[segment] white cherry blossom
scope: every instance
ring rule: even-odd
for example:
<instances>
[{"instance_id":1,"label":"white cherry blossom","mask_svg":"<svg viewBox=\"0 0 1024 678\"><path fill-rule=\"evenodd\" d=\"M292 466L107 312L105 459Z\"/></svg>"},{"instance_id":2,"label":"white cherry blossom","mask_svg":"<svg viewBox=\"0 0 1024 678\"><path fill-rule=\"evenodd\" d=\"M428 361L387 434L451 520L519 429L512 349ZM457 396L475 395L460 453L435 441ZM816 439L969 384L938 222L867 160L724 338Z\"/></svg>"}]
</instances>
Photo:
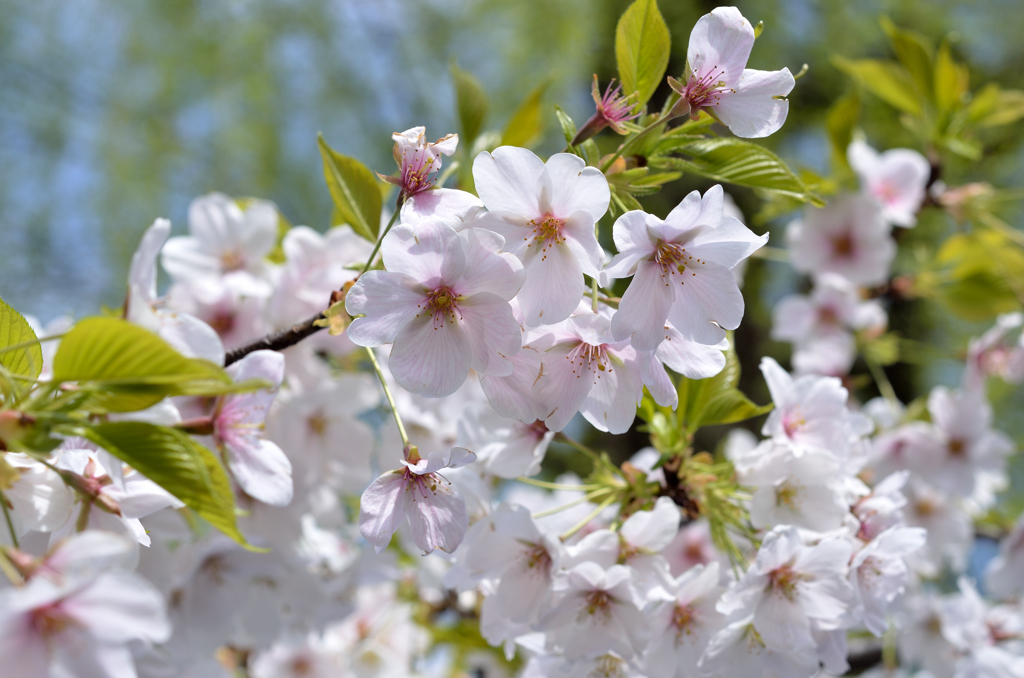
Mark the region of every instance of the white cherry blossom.
<instances>
[{"instance_id":1,"label":"white cherry blossom","mask_svg":"<svg viewBox=\"0 0 1024 678\"><path fill-rule=\"evenodd\" d=\"M719 597L724 589L720 584L719 563L713 562L706 566L697 565L671 582L668 587L672 600L660 602L651 612L651 622L652 636L644 658L644 664L648 675L652 678L683 678L689 675L700 660L711 638L725 624L725 617L714 609Z\"/></svg>"},{"instance_id":2,"label":"white cherry blossom","mask_svg":"<svg viewBox=\"0 0 1024 678\"><path fill-rule=\"evenodd\" d=\"M849 163L860 178L863 192L878 201L882 207L882 215L889 223L903 227L911 227L916 224L918 211L924 201L931 168L927 159L919 153L910 149L892 149L879 153L862 140L853 140L847 151Z\"/></svg>"}]
</instances>

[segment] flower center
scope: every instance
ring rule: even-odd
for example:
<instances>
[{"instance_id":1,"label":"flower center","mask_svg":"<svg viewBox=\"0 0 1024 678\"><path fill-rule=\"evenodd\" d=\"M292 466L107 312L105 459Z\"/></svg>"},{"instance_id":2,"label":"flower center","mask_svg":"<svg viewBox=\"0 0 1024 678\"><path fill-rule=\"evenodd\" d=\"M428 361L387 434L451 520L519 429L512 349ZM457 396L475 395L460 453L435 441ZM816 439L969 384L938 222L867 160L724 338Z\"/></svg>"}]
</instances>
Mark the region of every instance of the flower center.
<instances>
[{"instance_id":1,"label":"flower center","mask_svg":"<svg viewBox=\"0 0 1024 678\"><path fill-rule=\"evenodd\" d=\"M550 571L552 560L546 548L540 544L536 544L526 555L526 567L530 570L535 570L547 575Z\"/></svg>"},{"instance_id":2,"label":"flower center","mask_svg":"<svg viewBox=\"0 0 1024 678\"><path fill-rule=\"evenodd\" d=\"M594 590L585 595L585 601L586 604L579 616L581 621L585 620L585 615L594 616L599 616L606 621L611 618L611 605L612 599L608 592L601 590Z\"/></svg>"},{"instance_id":3,"label":"flower center","mask_svg":"<svg viewBox=\"0 0 1024 678\"><path fill-rule=\"evenodd\" d=\"M48 638L60 633L74 624L75 620L62 610L58 602L35 609L30 614L30 625L38 635Z\"/></svg>"},{"instance_id":4,"label":"flower center","mask_svg":"<svg viewBox=\"0 0 1024 678\"><path fill-rule=\"evenodd\" d=\"M848 231L832 239L832 243L834 254L838 257L849 257L853 254L855 247L853 239L849 231Z\"/></svg>"},{"instance_id":5,"label":"flower center","mask_svg":"<svg viewBox=\"0 0 1024 678\"><path fill-rule=\"evenodd\" d=\"M670 286L669 277L676 275L680 276L680 284L685 284L684 276L688 266L692 268L695 263L702 265L706 263L686 253L686 249L677 243L667 243L659 240L655 252L649 260L655 262L662 270L662 276L665 281L665 286ZM695 276L696 272L690 271L691 276Z\"/></svg>"},{"instance_id":6,"label":"flower center","mask_svg":"<svg viewBox=\"0 0 1024 678\"><path fill-rule=\"evenodd\" d=\"M676 629L676 640L679 641L683 635L692 635L697 622L696 617L692 608L686 605L676 604L673 613L671 623Z\"/></svg>"},{"instance_id":7,"label":"flower center","mask_svg":"<svg viewBox=\"0 0 1024 678\"><path fill-rule=\"evenodd\" d=\"M797 500L800 492L800 486L785 481L775 489L776 498L776 506L784 506L793 510L798 510L798 504Z\"/></svg>"},{"instance_id":8,"label":"flower center","mask_svg":"<svg viewBox=\"0 0 1024 678\"><path fill-rule=\"evenodd\" d=\"M548 214L540 218L529 221L527 226L532 226L532 243L529 236L523 239L528 242L527 248L538 244L541 248L542 260L546 259L546 252L548 248L565 242L564 229L564 221Z\"/></svg>"},{"instance_id":9,"label":"flower center","mask_svg":"<svg viewBox=\"0 0 1024 678\"><path fill-rule=\"evenodd\" d=\"M820 308L818 312L819 322L825 325L835 325L839 324L839 314L835 309L829 306L825 306Z\"/></svg>"},{"instance_id":10,"label":"flower center","mask_svg":"<svg viewBox=\"0 0 1024 678\"><path fill-rule=\"evenodd\" d=\"M791 601L795 600L797 593L797 584L806 577L794 571L790 566L786 565L771 571L769 574L769 587L772 591L782 595L782 596Z\"/></svg>"},{"instance_id":11,"label":"flower center","mask_svg":"<svg viewBox=\"0 0 1024 678\"><path fill-rule=\"evenodd\" d=\"M950 455L956 458L963 458L966 454L966 444L962 439L954 438L948 442L948 450Z\"/></svg>"},{"instance_id":12,"label":"flower center","mask_svg":"<svg viewBox=\"0 0 1024 678\"><path fill-rule=\"evenodd\" d=\"M806 425L806 421L799 410L796 409L787 413L783 418L783 427L787 437L792 438Z\"/></svg>"},{"instance_id":13,"label":"flower center","mask_svg":"<svg viewBox=\"0 0 1024 678\"><path fill-rule=\"evenodd\" d=\"M692 119L698 119L701 108L717 106L723 93L736 91L726 87L726 82L720 78L725 71L716 66L699 79L692 73L688 81L684 96L689 102L691 109L690 114Z\"/></svg>"},{"instance_id":14,"label":"flower center","mask_svg":"<svg viewBox=\"0 0 1024 678\"><path fill-rule=\"evenodd\" d=\"M221 267L224 272L230 272L243 269L245 265L245 261L243 256L237 252L233 251L227 251L220 254L220 261Z\"/></svg>"},{"instance_id":15,"label":"flower center","mask_svg":"<svg viewBox=\"0 0 1024 678\"><path fill-rule=\"evenodd\" d=\"M595 346L581 340L580 343L567 354L566 359L572 363L572 373L578 378L591 371L594 375L594 384L601 378L601 372L612 372L611 360L605 344Z\"/></svg>"},{"instance_id":16,"label":"flower center","mask_svg":"<svg viewBox=\"0 0 1024 678\"><path fill-rule=\"evenodd\" d=\"M435 330L444 325L445 317L449 323L455 323L460 297L446 285L427 292L425 313L432 315L435 323ZM423 304L418 305L422 308Z\"/></svg>"},{"instance_id":17,"label":"flower center","mask_svg":"<svg viewBox=\"0 0 1024 678\"><path fill-rule=\"evenodd\" d=\"M402 173L401 182L401 189L409 196L419 193L432 187L436 178L435 158L424 148L417 148L410 153L409 149L403 150L400 163Z\"/></svg>"},{"instance_id":18,"label":"flower center","mask_svg":"<svg viewBox=\"0 0 1024 678\"><path fill-rule=\"evenodd\" d=\"M325 433L327 425L327 420L322 411L318 411L307 418L307 425L310 431L318 437L322 437Z\"/></svg>"}]
</instances>

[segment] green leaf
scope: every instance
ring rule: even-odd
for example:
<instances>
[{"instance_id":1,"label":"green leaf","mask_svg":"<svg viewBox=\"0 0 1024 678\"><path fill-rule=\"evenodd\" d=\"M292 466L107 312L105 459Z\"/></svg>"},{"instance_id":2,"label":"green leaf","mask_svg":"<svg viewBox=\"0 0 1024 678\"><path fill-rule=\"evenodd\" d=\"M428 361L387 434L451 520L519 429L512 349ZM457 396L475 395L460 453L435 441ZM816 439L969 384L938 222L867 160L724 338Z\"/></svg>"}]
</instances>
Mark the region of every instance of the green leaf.
<instances>
[{"instance_id":1,"label":"green leaf","mask_svg":"<svg viewBox=\"0 0 1024 678\"><path fill-rule=\"evenodd\" d=\"M849 169L847 155L848 149L853 137L853 132L857 125L860 116L861 104L859 95L855 92L849 92L835 101L828 111L826 118L826 125L831 143L834 163L840 167Z\"/></svg>"},{"instance_id":2,"label":"green leaf","mask_svg":"<svg viewBox=\"0 0 1024 678\"><path fill-rule=\"evenodd\" d=\"M1024 91L1018 90L1000 90L991 111L976 121L977 128L985 128L999 126L1013 123L1024 117Z\"/></svg>"},{"instance_id":3,"label":"green leaf","mask_svg":"<svg viewBox=\"0 0 1024 678\"><path fill-rule=\"evenodd\" d=\"M550 84L550 78L546 80L532 90L511 118L501 138L501 145L528 147L537 141L541 136L544 130L545 120L542 114L541 102L543 95Z\"/></svg>"},{"instance_id":4,"label":"green leaf","mask_svg":"<svg viewBox=\"0 0 1024 678\"><path fill-rule=\"evenodd\" d=\"M937 253L934 264L936 270L924 271L915 279L915 291L923 296L934 298L959 317L973 321L986 321L1001 313L1020 310L1020 299L1024 292L1024 252L1003 235L995 231L987 230L950 236Z\"/></svg>"},{"instance_id":5,"label":"green leaf","mask_svg":"<svg viewBox=\"0 0 1024 678\"><path fill-rule=\"evenodd\" d=\"M571 146L572 141L575 137L578 131L576 126L572 119L557 105L555 107L556 116L562 129L567 146Z\"/></svg>"},{"instance_id":6,"label":"green leaf","mask_svg":"<svg viewBox=\"0 0 1024 678\"><path fill-rule=\"evenodd\" d=\"M922 111L921 103L914 93L914 85L912 79L900 65L894 62L869 59L853 60L834 55L832 61L835 66L849 75L864 88L898 109L913 115L920 115Z\"/></svg>"},{"instance_id":7,"label":"green leaf","mask_svg":"<svg viewBox=\"0 0 1024 678\"><path fill-rule=\"evenodd\" d=\"M676 151L689 155L690 159L672 158L663 158L651 163L653 167L679 170L701 175L717 181L773 191L799 199L805 202L820 203L820 199L813 195L802 181L778 156L756 143L732 137L696 140L680 147Z\"/></svg>"},{"instance_id":8,"label":"green leaf","mask_svg":"<svg viewBox=\"0 0 1024 678\"><path fill-rule=\"evenodd\" d=\"M762 406L756 405L740 391L734 388L717 394L710 399L704 408L694 420L689 423L692 428L703 426L735 423L759 416L768 412L773 408L772 402Z\"/></svg>"},{"instance_id":9,"label":"green leaf","mask_svg":"<svg viewBox=\"0 0 1024 678\"><path fill-rule=\"evenodd\" d=\"M10 373L37 379L43 367L42 351L37 336L23 316L0 298L0 364Z\"/></svg>"},{"instance_id":10,"label":"green leaf","mask_svg":"<svg viewBox=\"0 0 1024 678\"><path fill-rule=\"evenodd\" d=\"M940 111L948 112L959 106L968 87L969 75L965 65L957 63L953 58L948 40L944 40L940 46L936 60L934 78L934 89L935 99Z\"/></svg>"},{"instance_id":11,"label":"green leaf","mask_svg":"<svg viewBox=\"0 0 1024 678\"><path fill-rule=\"evenodd\" d=\"M670 54L671 40L668 28L658 8L656 0L636 0L621 16L616 28L615 49L618 71L624 94L638 93L637 109L645 105L664 78Z\"/></svg>"},{"instance_id":12,"label":"green leaf","mask_svg":"<svg viewBox=\"0 0 1024 678\"><path fill-rule=\"evenodd\" d=\"M377 179L371 171L356 159L336 153L324 140L322 135L318 135L318 145L322 156L325 179L335 206L343 220L351 226L354 231L371 242L376 242L380 226L382 199Z\"/></svg>"},{"instance_id":13,"label":"green leaf","mask_svg":"<svg viewBox=\"0 0 1024 678\"><path fill-rule=\"evenodd\" d=\"M934 48L928 39L918 33L896 27L888 17L882 17L881 22L882 27L888 36L898 59L909 75L916 88L920 100L931 100L933 96L933 58Z\"/></svg>"},{"instance_id":14,"label":"green leaf","mask_svg":"<svg viewBox=\"0 0 1024 678\"><path fill-rule=\"evenodd\" d=\"M234 494L226 472L214 454L183 432L171 428L143 422L111 422L85 428L81 434L132 467L182 501L217 528L240 544L246 545L246 540L236 526Z\"/></svg>"},{"instance_id":15,"label":"green leaf","mask_svg":"<svg viewBox=\"0 0 1024 678\"><path fill-rule=\"evenodd\" d=\"M468 151L472 148L474 142L479 135L487 115L489 104L486 92L478 80L470 73L459 68L453 62L449 67L453 78L456 100L456 106L460 120L461 130L460 145Z\"/></svg>"},{"instance_id":16,"label":"green leaf","mask_svg":"<svg viewBox=\"0 0 1024 678\"><path fill-rule=\"evenodd\" d=\"M54 382L78 382L81 388L97 390L87 407L95 411L128 412L150 407L166 397L176 395L213 395L238 389L223 369L209 361L184 357L157 335L141 327L117 318L94 317L84 319L75 325L62 340L54 358L53 375Z\"/></svg>"}]
</instances>

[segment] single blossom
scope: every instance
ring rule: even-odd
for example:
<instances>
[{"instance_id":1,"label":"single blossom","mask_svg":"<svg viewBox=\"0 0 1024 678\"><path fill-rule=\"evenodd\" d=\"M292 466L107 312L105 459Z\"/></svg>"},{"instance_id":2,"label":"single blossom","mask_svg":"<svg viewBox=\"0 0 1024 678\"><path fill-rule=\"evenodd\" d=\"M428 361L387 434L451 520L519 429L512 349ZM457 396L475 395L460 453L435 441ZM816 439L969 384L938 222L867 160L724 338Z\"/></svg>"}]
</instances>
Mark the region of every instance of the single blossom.
<instances>
[{"instance_id":1,"label":"single blossom","mask_svg":"<svg viewBox=\"0 0 1024 678\"><path fill-rule=\"evenodd\" d=\"M619 341L629 339L637 350L652 351L664 340L666 319L683 335L699 343L714 345L725 339L725 331L738 328L744 309L743 297L731 272L736 265L766 243L768 236L757 236L736 219L723 214L723 190L719 184L709 189L702 198L697 191L692 192L663 220L638 210L627 212L614 223L613 236L619 253L604 271L608 278L634 277L612 321L613 336Z\"/></svg>"},{"instance_id":2,"label":"single blossom","mask_svg":"<svg viewBox=\"0 0 1024 678\"><path fill-rule=\"evenodd\" d=\"M478 467L483 473L503 478L514 478L518 476L532 476L539 472L548 447L555 434L547 428L543 422L538 420L528 423L502 416L485 404L472 404L464 410L458 424L459 435L458 445L475 450L478 460Z\"/></svg>"},{"instance_id":3,"label":"single blossom","mask_svg":"<svg viewBox=\"0 0 1024 678\"><path fill-rule=\"evenodd\" d=\"M890 266L896 254L896 245L890 234L890 226L884 219L880 208L874 200L864 196L840 195L823 208L805 207L803 218L790 224L785 235L789 242L793 266L799 271L816 275L833 273L843 277L855 285L868 286L884 283L888 277Z\"/></svg>"},{"instance_id":4,"label":"single blossom","mask_svg":"<svg viewBox=\"0 0 1024 678\"><path fill-rule=\"evenodd\" d=\"M592 96L597 110L580 129L571 142L573 146L577 146L607 127L611 128L618 134L627 134L629 130L622 124L639 117L640 113L633 111L635 102L635 95L622 96L621 91L621 85L614 87L614 80L609 83L603 95L599 91L597 74L593 77Z\"/></svg>"},{"instance_id":5,"label":"single blossom","mask_svg":"<svg viewBox=\"0 0 1024 678\"><path fill-rule=\"evenodd\" d=\"M164 268L174 281L191 284L200 296L219 296L221 287L225 286L242 295L265 298L271 294L271 267L265 259L275 245L278 232L278 212L273 203L260 200L250 201L244 208L227 195L212 193L194 200L189 208L189 222L190 236L172 238L163 246L162 261Z\"/></svg>"},{"instance_id":6,"label":"single blossom","mask_svg":"<svg viewBox=\"0 0 1024 678\"><path fill-rule=\"evenodd\" d=\"M745 68L755 40L754 29L735 7L718 7L698 20L691 33L687 53L687 67L681 82L670 77L669 83L681 97L673 112L677 114L688 114L696 120L701 111L707 111L739 137L756 138L769 136L783 126L788 113L789 103L784 97L795 87L795 79L787 68L777 71L762 71Z\"/></svg>"},{"instance_id":7,"label":"single blossom","mask_svg":"<svg viewBox=\"0 0 1024 678\"><path fill-rule=\"evenodd\" d=\"M1017 384L1024 380L1024 334L1019 331L1024 323L1024 314L1018 312L1000 315L996 320L996 324L980 337L971 339L969 345L963 380L964 389L976 393L983 394L987 376L997 376L1008 383Z\"/></svg>"},{"instance_id":8,"label":"single blossom","mask_svg":"<svg viewBox=\"0 0 1024 678\"><path fill-rule=\"evenodd\" d=\"M584 287L583 274L597 278L604 254L595 236L594 226L609 208L610 192L606 178L598 168L589 167L576 155L565 153L553 154L546 163L526 148L503 146L491 152L483 152L474 160L473 171L476 188L488 212L477 217L480 227L496 231L505 238L505 250L521 259L527 275L518 296L526 324L532 326L561 322L570 316L578 304Z\"/></svg>"},{"instance_id":9,"label":"single blossom","mask_svg":"<svg viewBox=\"0 0 1024 678\"><path fill-rule=\"evenodd\" d=\"M890 149L880 154L862 140L855 140L850 145L847 152L850 164L861 180L863 192L878 201L882 207L883 219L897 226L910 227L916 225L917 213L923 203L931 170L928 160L918 152L908 149Z\"/></svg>"},{"instance_id":10,"label":"single blossom","mask_svg":"<svg viewBox=\"0 0 1024 678\"><path fill-rule=\"evenodd\" d=\"M406 225L397 226L385 237L381 248L386 271L370 271L362 276L346 295L346 310L356 318L348 328L348 336L355 344L371 347L393 342L388 366L397 381L408 390L431 398L453 394L465 381L471 368L482 374L509 376L513 368L510 358L520 351L522 335L508 302L522 286L523 268L515 257L500 252L505 240L495 233L475 228L459 232L440 221L421 222L415 229Z\"/></svg>"},{"instance_id":11,"label":"single blossom","mask_svg":"<svg viewBox=\"0 0 1024 678\"><path fill-rule=\"evenodd\" d=\"M924 529L895 526L884 531L855 554L850 565L850 580L854 590L858 616L862 618L865 626L876 636L882 636L888 627L887 616L894 601L903 591L909 579L910 571L903 557L922 547L927 539Z\"/></svg>"},{"instance_id":12,"label":"single blossom","mask_svg":"<svg viewBox=\"0 0 1024 678\"><path fill-rule=\"evenodd\" d=\"M719 583L720 575L718 562L712 562L706 566L697 565L680 576L668 585L673 599L658 603L651 613L652 637L644 658L644 664L650 678L684 678L692 674L693 669L698 663L712 636L721 629L725 622L725 617L714 609L723 590Z\"/></svg>"},{"instance_id":13,"label":"single blossom","mask_svg":"<svg viewBox=\"0 0 1024 678\"><path fill-rule=\"evenodd\" d=\"M360 504L359 529L364 538L380 553L390 542L392 536L407 519L415 544L427 554L439 548L448 553L453 553L462 541L468 527L468 519L465 503L461 495L440 472L444 468L456 468L467 465L476 459L475 454L463 448L455 447L445 454L433 452L425 460L420 457L415 447L409 447L401 468L387 472L373 481L363 493Z\"/></svg>"},{"instance_id":14,"label":"single blossom","mask_svg":"<svg viewBox=\"0 0 1024 678\"><path fill-rule=\"evenodd\" d=\"M886 312L877 300L863 300L855 286L842 277L832 274L822 274L816 281L810 295L791 295L783 298L773 310L772 339L800 344L812 338L837 332L866 330L877 332L884 330L887 322Z\"/></svg>"},{"instance_id":15,"label":"single blossom","mask_svg":"<svg viewBox=\"0 0 1024 678\"><path fill-rule=\"evenodd\" d=\"M227 372L237 382L259 379L270 382L271 388L248 393L227 395L219 401L213 416L213 434L218 447L224 451L229 470L243 491L253 498L273 506L284 506L291 502L293 491L291 463L279 446L264 436L264 422L284 376L284 358L280 353L268 350L260 350L249 354L229 367Z\"/></svg>"}]
</instances>

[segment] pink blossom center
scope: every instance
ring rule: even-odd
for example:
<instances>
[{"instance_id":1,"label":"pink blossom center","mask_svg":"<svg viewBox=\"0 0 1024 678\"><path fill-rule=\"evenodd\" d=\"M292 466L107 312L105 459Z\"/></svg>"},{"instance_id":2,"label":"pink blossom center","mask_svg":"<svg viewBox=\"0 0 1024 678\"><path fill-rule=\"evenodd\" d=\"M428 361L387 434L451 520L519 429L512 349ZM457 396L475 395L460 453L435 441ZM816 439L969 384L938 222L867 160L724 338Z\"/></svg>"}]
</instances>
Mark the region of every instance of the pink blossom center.
<instances>
[{"instance_id":1,"label":"pink blossom center","mask_svg":"<svg viewBox=\"0 0 1024 678\"><path fill-rule=\"evenodd\" d=\"M56 602L33 610L29 614L29 623L32 629L40 636L47 638L53 637L76 623L74 619L61 609L60 602Z\"/></svg>"},{"instance_id":2,"label":"pink blossom center","mask_svg":"<svg viewBox=\"0 0 1024 678\"><path fill-rule=\"evenodd\" d=\"M584 341L581 342L567 354L565 358L572 363L572 372L578 379L585 373L590 372L594 373L595 385L603 372L613 372L611 362L606 343L595 346Z\"/></svg>"},{"instance_id":3,"label":"pink blossom center","mask_svg":"<svg viewBox=\"0 0 1024 678\"><path fill-rule=\"evenodd\" d=\"M655 252L649 259L659 266L662 270L662 276L665 281L665 286L669 286L671 277L678 274L680 285L685 284L684 276L687 271L687 267L693 268L695 264L702 265L706 262L687 254L685 247L676 243L667 243L659 240ZM690 271L691 277L696 275L695 271Z\"/></svg>"},{"instance_id":4,"label":"pink blossom center","mask_svg":"<svg viewBox=\"0 0 1024 678\"><path fill-rule=\"evenodd\" d=\"M419 308L424 309L422 313L431 315L434 320L435 330L444 326L446 320L450 323L455 323L458 310L459 295L447 286L441 286L427 293L427 298L425 304L418 304Z\"/></svg>"},{"instance_id":5,"label":"pink blossom center","mask_svg":"<svg viewBox=\"0 0 1024 678\"><path fill-rule=\"evenodd\" d=\"M611 619L611 605L612 599L607 591L599 590L594 590L589 592L585 596L585 605L581 611L579 617L579 621L584 621L587 616L598 616L606 621Z\"/></svg>"},{"instance_id":6,"label":"pink blossom center","mask_svg":"<svg viewBox=\"0 0 1024 678\"><path fill-rule=\"evenodd\" d=\"M225 272L231 272L240 270L244 268L246 263L244 257L239 253L235 251L227 251L222 253L219 258L222 270Z\"/></svg>"},{"instance_id":7,"label":"pink blossom center","mask_svg":"<svg viewBox=\"0 0 1024 678\"><path fill-rule=\"evenodd\" d=\"M684 635L692 635L697 622L695 612L690 606L677 603L674 609L671 624L676 630L676 641L679 642Z\"/></svg>"},{"instance_id":8,"label":"pink blossom center","mask_svg":"<svg viewBox=\"0 0 1024 678\"><path fill-rule=\"evenodd\" d=\"M792 438L806 425L806 421L798 409L787 411L783 417L782 425L787 437Z\"/></svg>"},{"instance_id":9,"label":"pink blossom center","mask_svg":"<svg viewBox=\"0 0 1024 678\"><path fill-rule=\"evenodd\" d=\"M832 246L834 254L837 258L851 258L854 254L856 248L854 240L850 231L845 231L832 238Z\"/></svg>"},{"instance_id":10,"label":"pink blossom center","mask_svg":"<svg viewBox=\"0 0 1024 678\"><path fill-rule=\"evenodd\" d=\"M412 501L419 499L427 500L437 493L439 487L449 483L441 474L433 473L417 474L407 467L403 470L403 477L406 482L406 491L413 491Z\"/></svg>"},{"instance_id":11,"label":"pink blossom center","mask_svg":"<svg viewBox=\"0 0 1024 678\"><path fill-rule=\"evenodd\" d=\"M770 571L768 575L769 579L769 587L772 591L781 595L790 601L795 600L797 593L797 587L800 581L806 579L806 576L800 574L795 571L788 565Z\"/></svg>"},{"instance_id":12,"label":"pink blossom center","mask_svg":"<svg viewBox=\"0 0 1024 678\"><path fill-rule=\"evenodd\" d=\"M886 204L891 204L897 201L899 197L899 190L888 182L882 181L872 186L872 192L876 198Z\"/></svg>"},{"instance_id":13,"label":"pink blossom center","mask_svg":"<svg viewBox=\"0 0 1024 678\"><path fill-rule=\"evenodd\" d=\"M428 189L432 187L436 178L435 159L427 149L423 147L411 149L403 149L400 161L401 171L401 188L408 195L413 195Z\"/></svg>"},{"instance_id":14,"label":"pink blossom center","mask_svg":"<svg viewBox=\"0 0 1024 678\"><path fill-rule=\"evenodd\" d=\"M534 544L532 548L525 554L525 564L527 569L547 576L550 572L552 560L546 548L542 545L538 544Z\"/></svg>"},{"instance_id":15,"label":"pink blossom center","mask_svg":"<svg viewBox=\"0 0 1024 678\"><path fill-rule=\"evenodd\" d=\"M725 71L716 66L699 78L694 74L690 75L683 97L689 102L691 109L690 114L692 119L698 119L701 108L713 107L719 105L722 94L729 92L735 92L735 90L727 87L725 81L720 78Z\"/></svg>"},{"instance_id":16,"label":"pink blossom center","mask_svg":"<svg viewBox=\"0 0 1024 678\"><path fill-rule=\"evenodd\" d=\"M610 82L602 98L597 103L597 111L610 125L615 126L622 122L630 120L639 116L639 113L631 114L632 108L632 104L629 97L620 96L621 89L621 85L612 89L612 85Z\"/></svg>"},{"instance_id":17,"label":"pink blossom center","mask_svg":"<svg viewBox=\"0 0 1024 678\"><path fill-rule=\"evenodd\" d=\"M533 227L531 235L523 239L528 242L527 248L537 245L541 248L542 260L546 259L546 251L554 245L559 245L565 242L564 226L566 221L550 215L545 216L529 221L527 225Z\"/></svg>"}]
</instances>

